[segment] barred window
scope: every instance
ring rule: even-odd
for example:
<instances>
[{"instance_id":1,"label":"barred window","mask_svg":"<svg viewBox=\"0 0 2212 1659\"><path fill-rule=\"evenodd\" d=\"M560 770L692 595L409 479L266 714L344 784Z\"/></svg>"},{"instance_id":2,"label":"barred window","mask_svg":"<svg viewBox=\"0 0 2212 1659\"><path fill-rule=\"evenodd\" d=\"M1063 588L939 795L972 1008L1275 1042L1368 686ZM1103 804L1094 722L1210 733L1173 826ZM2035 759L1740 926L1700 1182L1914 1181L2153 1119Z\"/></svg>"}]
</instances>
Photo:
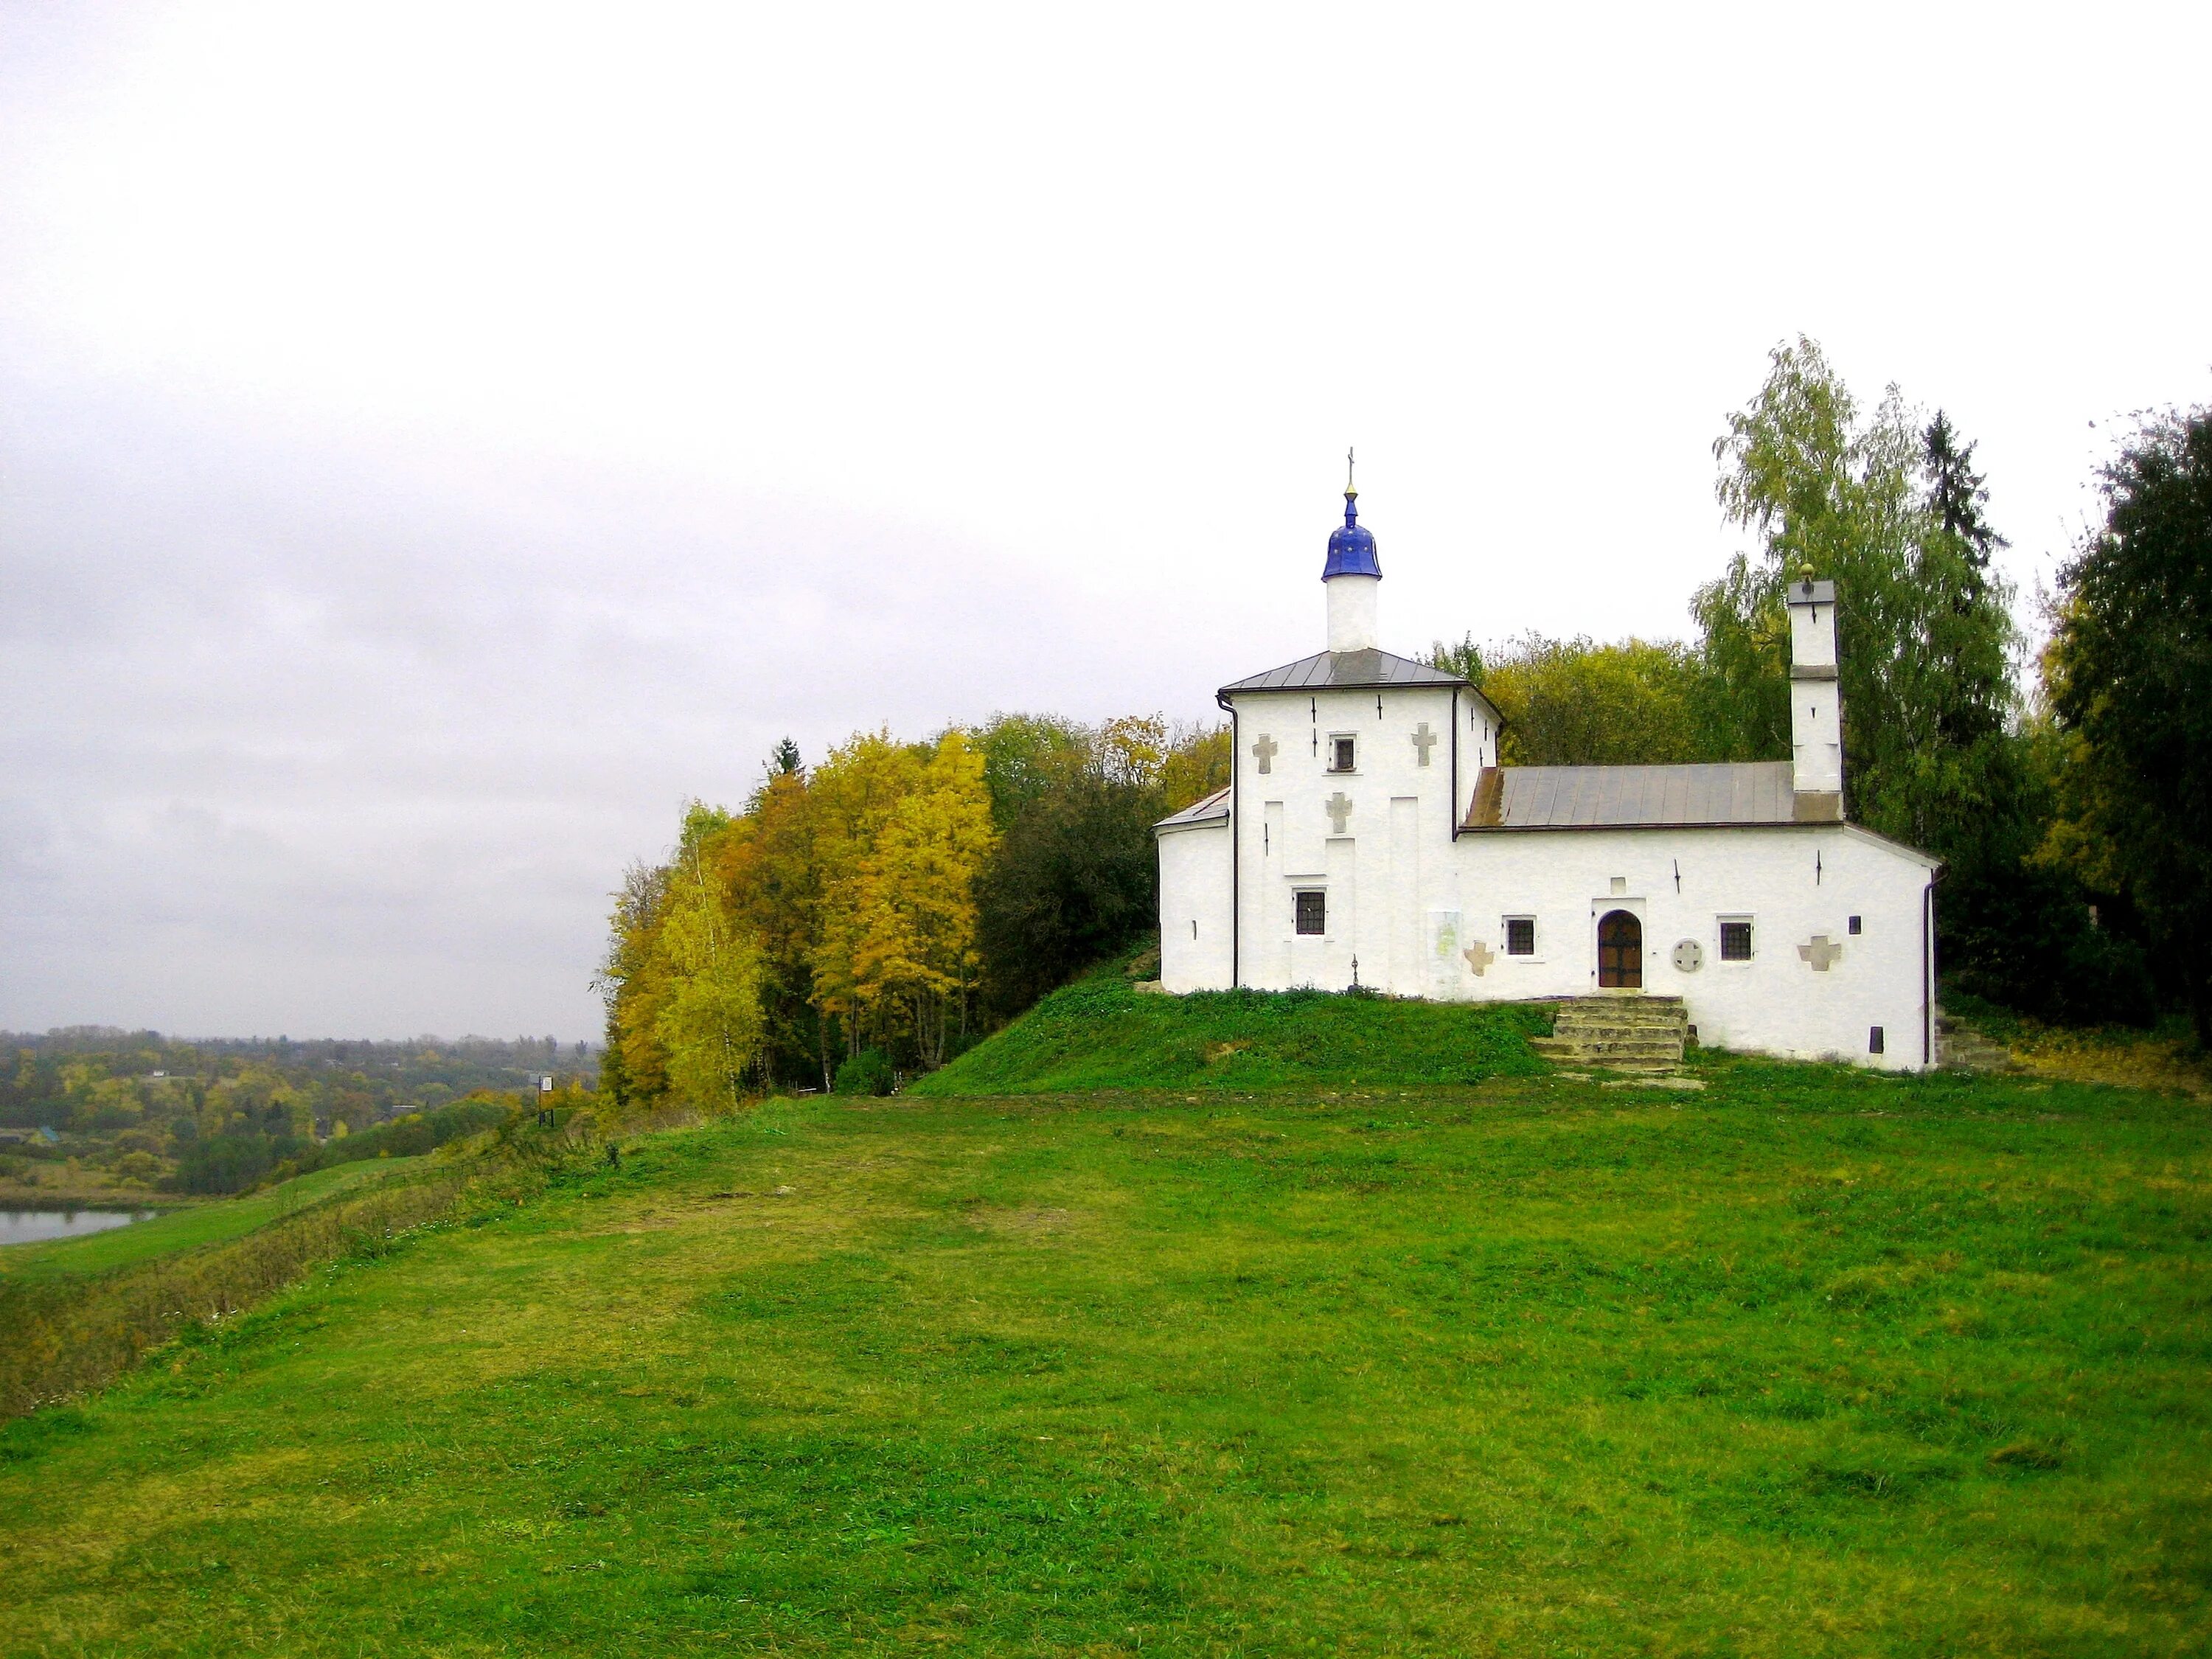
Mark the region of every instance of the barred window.
<instances>
[{"instance_id":1,"label":"barred window","mask_svg":"<svg viewBox=\"0 0 2212 1659\"><path fill-rule=\"evenodd\" d=\"M1747 962L1753 959L1753 926L1749 921L1723 921L1720 925L1720 953L1722 960Z\"/></svg>"},{"instance_id":2,"label":"barred window","mask_svg":"<svg viewBox=\"0 0 2212 1659\"><path fill-rule=\"evenodd\" d=\"M1349 773L1356 770L1356 740L1353 737L1339 735L1332 738L1332 758L1330 769L1335 772Z\"/></svg>"},{"instance_id":3,"label":"barred window","mask_svg":"<svg viewBox=\"0 0 2212 1659\"><path fill-rule=\"evenodd\" d=\"M1510 956L1533 956L1534 952L1534 922L1533 917L1506 918L1505 926L1506 953Z\"/></svg>"},{"instance_id":4,"label":"barred window","mask_svg":"<svg viewBox=\"0 0 2212 1659\"><path fill-rule=\"evenodd\" d=\"M1326 895L1322 890L1300 890L1295 896L1296 932L1301 935L1323 935L1326 931Z\"/></svg>"}]
</instances>

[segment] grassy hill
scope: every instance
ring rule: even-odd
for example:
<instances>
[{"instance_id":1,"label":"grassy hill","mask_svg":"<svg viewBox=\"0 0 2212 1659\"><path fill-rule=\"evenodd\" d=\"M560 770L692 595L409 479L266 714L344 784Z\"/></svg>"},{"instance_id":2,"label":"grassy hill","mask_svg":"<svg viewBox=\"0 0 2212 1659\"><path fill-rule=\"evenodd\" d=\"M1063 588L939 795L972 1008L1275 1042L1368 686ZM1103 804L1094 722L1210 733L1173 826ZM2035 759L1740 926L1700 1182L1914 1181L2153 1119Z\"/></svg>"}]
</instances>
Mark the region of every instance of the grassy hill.
<instances>
[{"instance_id":1,"label":"grassy hill","mask_svg":"<svg viewBox=\"0 0 2212 1659\"><path fill-rule=\"evenodd\" d=\"M1696 1096L1504 1074L1473 1087L775 1103L745 1118L637 1140L619 1167L575 1168L536 1195L484 1204L171 1349L105 1395L0 1429L0 1653L112 1654L1338 1653L2162 1654L2199 1650L2210 1626L2212 1135L2202 1107L2142 1092L2008 1080L1910 1079L1721 1060Z\"/></svg>"},{"instance_id":2,"label":"grassy hill","mask_svg":"<svg viewBox=\"0 0 2212 1659\"><path fill-rule=\"evenodd\" d=\"M107 1383L185 1326L232 1317L322 1261L386 1249L392 1236L447 1211L488 1165L419 1158L369 1159L303 1176L248 1196L207 1203L100 1233L0 1249L0 1419L15 1417L49 1401Z\"/></svg>"},{"instance_id":3,"label":"grassy hill","mask_svg":"<svg viewBox=\"0 0 2212 1659\"><path fill-rule=\"evenodd\" d=\"M1265 994L1241 991L1173 997L1138 994L1126 975L1109 968L1048 996L1019 1019L939 1071L918 1080L909 1091L927 1097L1127 1089L1256 1088L1474 1083L1495 1076L1530 1076L1547 1070L1526 1041L1551 1030L1549 1010L1526 1005L1449 1005L1319 993Z\"/></svg>"},{"instance_id":4,"label":"grassy hill","mask_svg":"<svg viewBox=\"0 0 2212 1659\"><path fill-rule=\"evenodd\" d=\"M413 1171L423 1163L421 1158L365 1161L319 1170L241 1197L195 1205L104 1232L13 1247L0 1252L0 1281L11 1277L27 1279L94 1275L234 1239L365 1182Z\"/></svg>"}]
</instances>

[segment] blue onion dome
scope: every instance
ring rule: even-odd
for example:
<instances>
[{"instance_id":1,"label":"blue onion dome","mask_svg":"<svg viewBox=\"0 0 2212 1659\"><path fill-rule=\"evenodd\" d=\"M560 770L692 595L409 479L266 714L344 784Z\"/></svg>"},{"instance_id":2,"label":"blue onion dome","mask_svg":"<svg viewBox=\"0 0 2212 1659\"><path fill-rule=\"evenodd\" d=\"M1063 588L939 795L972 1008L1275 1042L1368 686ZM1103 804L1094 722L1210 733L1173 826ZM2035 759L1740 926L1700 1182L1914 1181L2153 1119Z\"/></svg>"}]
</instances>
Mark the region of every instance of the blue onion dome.
<instances>
[{"instance_id":1,"label":"blue onion dome","mask_svg":"<svg viewBox=\"0 0 2212 1659\"><path fill-rule=\"evenodd\" d=\"M1375 538L1370 532L1358 523L1356 506L1357 490L1348 488L1346 491L1345 525L1330 533L1323 580L1342 575L1381 576Z\"/></svg>"}]
</instances>

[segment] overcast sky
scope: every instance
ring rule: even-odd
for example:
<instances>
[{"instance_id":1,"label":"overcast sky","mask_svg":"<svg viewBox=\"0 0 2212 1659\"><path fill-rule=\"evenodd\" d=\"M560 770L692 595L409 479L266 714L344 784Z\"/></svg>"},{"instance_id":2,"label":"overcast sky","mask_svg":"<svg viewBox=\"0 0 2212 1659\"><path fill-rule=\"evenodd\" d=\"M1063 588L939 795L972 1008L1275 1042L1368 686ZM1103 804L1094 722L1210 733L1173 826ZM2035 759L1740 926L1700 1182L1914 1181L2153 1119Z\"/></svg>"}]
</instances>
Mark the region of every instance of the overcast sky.
<instances>
[{"instance_id":1,"label":"overcast sky","mask_svg":"<svg viewBox=\"0 0 2212 1659\"><path fill-rule=\"evenodd\" d=\"M1892 380L1975 439L2025 595L2078 534L2116 416L2151 404L2212 401L2212 229L2202 169L2212 8L2162 8L1072 7L0 4L0 1027L102 1021L198 1035L597 1034L589 978L621 866L665 848L686 797L737 801L787 732L810 759L860 726L918 736L1002 708L1206 716L1215 685L1322 647L1321 563L1350 444L1382 563L1385 643L1410 653L1442 634L1685 635L1686 595L1735 545L1713 505L1711 442L1784 337L1811 334L1867 398Z\"/></svg>"}]
</instances>

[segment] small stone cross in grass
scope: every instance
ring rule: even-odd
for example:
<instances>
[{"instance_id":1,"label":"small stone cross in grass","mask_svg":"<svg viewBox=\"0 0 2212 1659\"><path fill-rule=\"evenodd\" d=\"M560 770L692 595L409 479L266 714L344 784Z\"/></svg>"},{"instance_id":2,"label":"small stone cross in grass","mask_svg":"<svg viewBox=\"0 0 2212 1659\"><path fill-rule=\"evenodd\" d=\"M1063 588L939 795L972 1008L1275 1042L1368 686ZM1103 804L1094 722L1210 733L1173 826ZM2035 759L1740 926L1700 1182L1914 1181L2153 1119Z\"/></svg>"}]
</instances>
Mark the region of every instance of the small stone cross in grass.
<instances>
[{"instance_id":1,"label":"small stone cross in grass","mask_svg":"<svg viewBox=\"0 0 2212 1659\"><path fill-rule=\"evenodd\" d=\"M1843 954L1843 946L1839 944L1832 943L1826 934L1814 935L1809 941L1796 947L1801 958L1809 963L1814 972L1826 972L1833 963L1840 959Z\"/></svg>"},{"instance_id":2,"label":"small stone cross in grass","mask_svg":"<svg viewBox=\"0 0 2212 1659\"><path fill-rule=\"evenodd\" d=\"M1477 941L1462 953L1476 975L1481 976L1489 963L1495 959L1495 952L1480 941Z\"/></svg>"},{"instance_id":3,"label":"small stone cross in grass","mask_svg":"<svg viewBox=\"0 0 2212 1659\"><path fill-rule=\"evenodd\" d=\"M1411 739L1418 752L1418 765L1427 768L1431 763L1431 750L1438 738L1425 720L1419 724Z\"/></svg>"},{"instance_id":4,"label":"small stone cross in grass","mask_svg":"<svg viewBox=\"0 0 2212 1659\"><path fill-rule=\"evenodd\" d=\"M1332 820L1333 833L1341 835L1345 833L1348 818L1352 809L1352 803L1340 789L1325 804L1325 809Z\"/></svg>"}]
</instances>

